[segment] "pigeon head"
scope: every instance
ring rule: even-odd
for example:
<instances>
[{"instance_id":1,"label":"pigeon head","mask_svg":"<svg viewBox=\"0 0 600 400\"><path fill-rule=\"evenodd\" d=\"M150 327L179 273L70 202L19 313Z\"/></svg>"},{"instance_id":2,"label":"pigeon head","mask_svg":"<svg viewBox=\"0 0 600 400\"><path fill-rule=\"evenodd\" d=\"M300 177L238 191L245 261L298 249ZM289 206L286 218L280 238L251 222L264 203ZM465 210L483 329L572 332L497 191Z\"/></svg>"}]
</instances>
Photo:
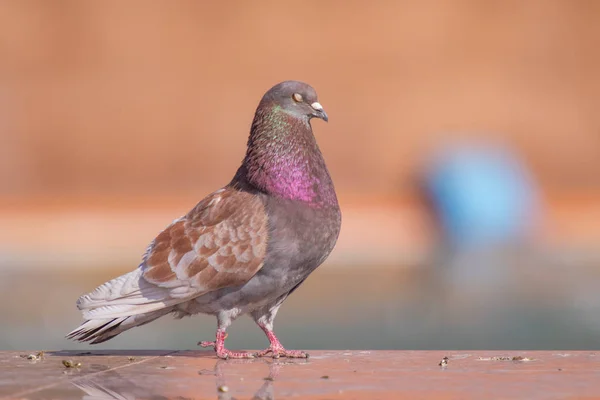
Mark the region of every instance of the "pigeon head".
<instances>
[{"instance_id":1,"label":"pigeon head","mask_svg":"<svg viewBox=\"0 0 600 400\"><path fill-rule=\"evenodd\" d=\"M319 118L328 121L328 116L321 105L318 101L316 91L309 85L305 83L297 81L285 81L274 86L264 95L261 101L262 106L278 108L291 115L297 118L308 120L315 118Z\"/></svg>"},{"instance_id":2,"label":"pigeon head","mask_svg":"<svg viewBox=\"0 0 600 400\"><path fill-rule=\"evenodd\" d=\"M286 81L276 85L265 93L258 106L253 120L245 159L234 179L234 183L248 183L271 196L304 202L316 207L327 206L337 207L337 201L331 179L313 133L310 121L313 117L328 121L327 115L318 101L316 92L309 84L296 81Z\"/></svg>"}]
</instances>

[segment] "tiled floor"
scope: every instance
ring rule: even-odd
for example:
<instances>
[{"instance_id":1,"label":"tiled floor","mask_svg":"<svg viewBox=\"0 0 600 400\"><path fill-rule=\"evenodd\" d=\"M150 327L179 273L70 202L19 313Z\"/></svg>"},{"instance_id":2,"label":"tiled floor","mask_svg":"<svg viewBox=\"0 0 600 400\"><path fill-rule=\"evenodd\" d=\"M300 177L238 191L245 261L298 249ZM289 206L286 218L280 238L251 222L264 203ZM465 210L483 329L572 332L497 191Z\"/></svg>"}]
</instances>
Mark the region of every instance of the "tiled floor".
<instances>
[{"instance_id":1,"label":"tiled floor","mask_svg":"<svg viewBox=\"0 0 600 400\"><path fill-rule=\"evenodd\" d=\"M217 361L212 352L194 351L181 352L157 351L99 351L95 352L47 352L39 361L25 358L30 353L0 352L0 399L235 399L281 399L292 398L325 399L383 399L402 398L449 399L518 398L535 399L600 398L600 352L514 352L398 351L314 351L308 360L265 359ZM80 367L66 368L62 360L81 363ZM438 365L445 355L449 358L445 366Z\"/></svg>"}]
</instances>

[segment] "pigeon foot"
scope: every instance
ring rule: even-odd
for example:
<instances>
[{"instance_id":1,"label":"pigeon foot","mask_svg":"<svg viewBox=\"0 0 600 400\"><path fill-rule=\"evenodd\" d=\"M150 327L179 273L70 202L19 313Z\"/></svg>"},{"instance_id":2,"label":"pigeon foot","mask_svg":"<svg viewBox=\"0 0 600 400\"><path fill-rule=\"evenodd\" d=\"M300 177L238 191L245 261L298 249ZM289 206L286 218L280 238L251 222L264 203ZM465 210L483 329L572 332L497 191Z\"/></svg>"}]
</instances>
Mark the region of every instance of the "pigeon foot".
<instances>
[{"instance_id":1,"label":"pigeon foot","mask_svg":"<svg viewBox=\"0 0 600 400\"><path fill-rule=\"evenodd\" d=\"M198 345L202 347L214 347L217 357L224 360L229 359L250 359L255 358L254 354L249 352L234 352L229 350L224 347L224 341L228 336L226 332L218 330L215 341L204 341L198 342Z\"/></svg>"},{"instance_id":2,"label":"pigeon foot","mask_svg":"<svg viewBox=\"0 0 600 400\"><path fill-rule=\"evenodd\" d=\"M281 357L292 358L309 358L309 354L305 352L297 350L287 350L281 346L271 346L266 349L256 353L255 354L256 357L264 357L270 354L272 358L277 359Z\"/></svg>"},{"instance_id":3,"label":"pigeon foot","mask_svg":"<svg viewBox=\"0 0 600 400\"><path fill-rule=\"evenodd\" d=\"M272 358L276 359L281 357L294 358L309 358L309 354L305 352L297 350L286 350L283 346L278 339L270 326L259 324L259 326L265 333L270 342L270 346L266 349L254 354L258 357L263 357L271 353Z\"/></svg>"},{"instance_id":4,"label":"pigeon foot","mask_svg":"<svg viewBox=\"0 0 600 400\"><path fill-rule=\"evenodd\" d=\"M249 352L237 352L231 351L221 346L220 348L215 348L216 354L218 358L226 360L227 359L251 359L255 358L254 354ZM198 343L201 347L216 347L215 342L207 341L203 341Z\"/></svg>"}]
</instances>

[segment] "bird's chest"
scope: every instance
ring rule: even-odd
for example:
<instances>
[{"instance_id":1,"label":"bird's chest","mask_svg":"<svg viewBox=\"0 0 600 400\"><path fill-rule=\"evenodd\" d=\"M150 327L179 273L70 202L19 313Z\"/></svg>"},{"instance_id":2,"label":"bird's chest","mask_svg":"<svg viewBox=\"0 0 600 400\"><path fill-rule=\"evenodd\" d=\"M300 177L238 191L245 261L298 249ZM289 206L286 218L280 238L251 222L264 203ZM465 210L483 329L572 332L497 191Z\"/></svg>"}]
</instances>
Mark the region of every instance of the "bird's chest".
<instances>
[{"instance_id":1,"label":"bird's chest","mask_svg":"<svg viewBox=\"0 0 600 400\"><path fill-rule=\"evenodd\" d=\"M267 255L263 269L276 280L284 288L293 287L303 280L326 259L335 245L339 234L341 223L341 215L338 207L315 207L298 202L276 200L266 204L266 208L269 222L269 237Z\"/></svg>"}]
</instances>

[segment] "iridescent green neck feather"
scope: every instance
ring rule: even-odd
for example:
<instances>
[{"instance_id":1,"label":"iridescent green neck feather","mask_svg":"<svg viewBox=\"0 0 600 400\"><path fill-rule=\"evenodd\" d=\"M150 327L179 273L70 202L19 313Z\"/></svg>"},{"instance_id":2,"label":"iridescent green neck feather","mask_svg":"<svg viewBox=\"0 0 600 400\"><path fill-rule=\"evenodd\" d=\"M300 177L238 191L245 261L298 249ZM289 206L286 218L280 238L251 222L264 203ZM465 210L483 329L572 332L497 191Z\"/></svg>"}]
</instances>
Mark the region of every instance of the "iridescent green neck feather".
<instances>
[{"instance_id":1,"label":"iridescent green neck feather","mask_svg":"<svg viewBox=\"0 0 600 400\"><path fill-rule=\"evenodd\" d=\"M248 143L247 153L241 168L238 172L246 180L261 191L282 198L304 202L316 207L337 206L337 200L333 184L321 153L314 137L308 117L294 115L273 102L261 102L255 114Z\"/></svg>"}]
</instances>

